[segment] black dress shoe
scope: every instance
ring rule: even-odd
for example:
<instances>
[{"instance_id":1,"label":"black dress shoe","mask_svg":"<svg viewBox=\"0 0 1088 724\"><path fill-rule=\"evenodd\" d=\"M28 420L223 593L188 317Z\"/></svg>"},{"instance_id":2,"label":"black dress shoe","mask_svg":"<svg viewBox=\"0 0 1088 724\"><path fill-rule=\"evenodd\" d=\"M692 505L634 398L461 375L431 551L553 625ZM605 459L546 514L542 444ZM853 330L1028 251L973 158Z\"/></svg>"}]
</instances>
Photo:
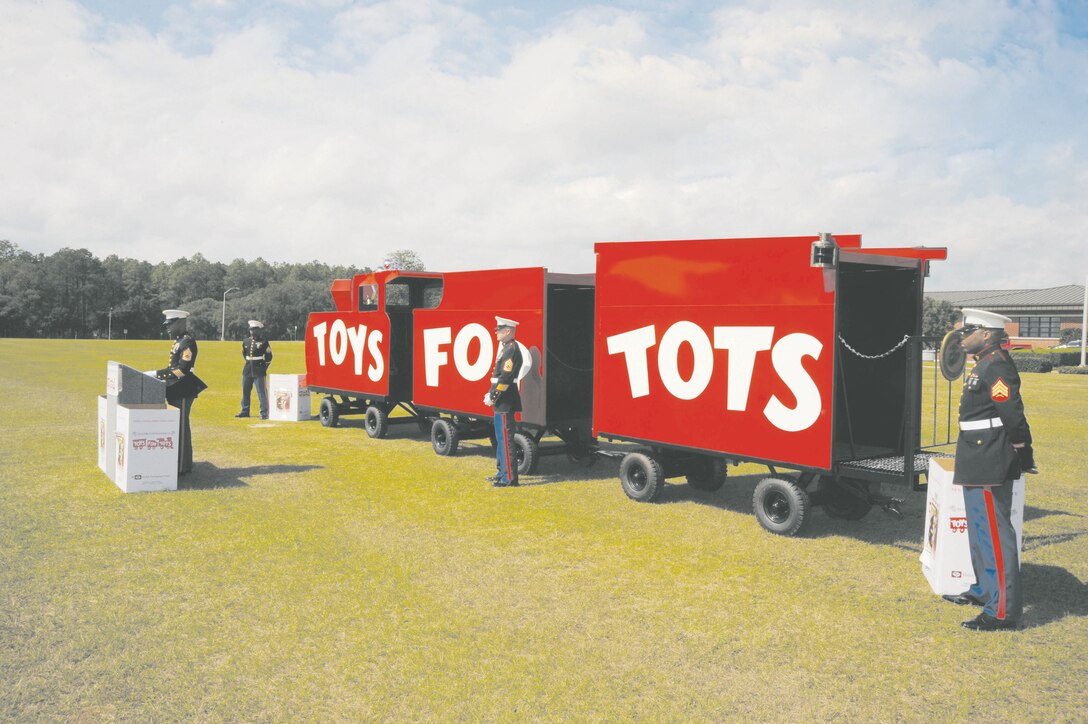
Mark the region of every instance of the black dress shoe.
<instances>
[{"instance_id":1,"label":"black dress shoe","mask_svg":"<svg viewBox=\"0 0 1088 724\"><path fill-rule=\"evenodd\" d=\"M982 631L1012 630L1018 628L1018 622L998 619L984 612L979 614L976 618L961 623L961 626L970 630Z\"/></svg>"},{"instance_id":2,"label":"black dress shoe","mask_svg":"<svg viewBox=\"0 0 1088 724\"><path fill-rule=\"evenodd\" d=\"M506 482L501 478L492 483L492 487L518 487L519 483L515 480L511 482Z\"/></svg>"},{"instance_id":3,"label":"black dress shoe","mask_svg":"<svg viewBox=\"0 0 1088 724\"><path fill-rule=\"evenodd\" d=\"M942 595L943 599L960 606L969 605L984 606L984 602L969 594L960 594L956 595Z\"/></svg>"},{"instance_id":4,"label":"black dress shoe","mask_svg":"<svg viewBox=\"0 0 1088 724\"><path fill-rule=\"evenodd\" d=\"M492 483L501 481L504 477L499 474L495 474L484 479L488 482L492 482Z\"/></svg>"},{"instance_id":5,"label":"black dress shoe","mask_svg":"<svg viewBox=\"0 0 1088 724\"><path fill-rule=\"evenodd\" d=\"M250 415L247 413L239 413L234 417L239 418L248 418Z\"/></svg>"}]
</instances>

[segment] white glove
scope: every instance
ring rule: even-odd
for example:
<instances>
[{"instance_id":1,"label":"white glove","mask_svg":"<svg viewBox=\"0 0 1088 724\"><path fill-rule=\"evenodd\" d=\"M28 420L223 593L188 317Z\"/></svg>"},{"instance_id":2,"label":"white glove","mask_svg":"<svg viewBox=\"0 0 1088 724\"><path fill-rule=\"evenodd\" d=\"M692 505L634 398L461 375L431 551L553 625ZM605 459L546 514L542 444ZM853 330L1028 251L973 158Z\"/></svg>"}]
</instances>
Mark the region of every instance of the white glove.
<instances>
[{"instance_id":1,"label":"white glove","mask_svg":"<svg viewBox=\"0 0 1088 724\"><path fill-rule=\"evenodd\" d=\"M490 398L490 394L486 392L483 398L483 404L486 406L491 407L493 403L492 402Z\"/></svg>"}]
</instances>

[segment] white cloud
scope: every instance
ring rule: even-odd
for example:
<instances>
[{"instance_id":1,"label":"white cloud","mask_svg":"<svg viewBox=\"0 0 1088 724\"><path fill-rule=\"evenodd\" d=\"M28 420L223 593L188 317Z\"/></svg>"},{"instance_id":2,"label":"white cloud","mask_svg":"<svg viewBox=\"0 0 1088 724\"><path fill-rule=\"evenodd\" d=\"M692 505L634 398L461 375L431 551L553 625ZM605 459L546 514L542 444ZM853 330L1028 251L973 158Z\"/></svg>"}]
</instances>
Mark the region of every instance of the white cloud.
<instances>
[{"instance_id":1,"label":"white cloud","mask_svg":"<svg viewBox=\"0 0 1088 724\"><path fill-rule=\"evenodd\" d=\"M1018 9L992 2L878 3L734 5L708 16L682 46L670 45L655 13L591 7L556 16L538 30L495 25L501 11L466 3L400 0L366 4L285 2L279 14L232 16L230 7L176 6L157 30L97 16L72 3L51 0L0 5L7 40L0 48L0 92L11 104L0 124L0 148L8 170L0 179L0 237L44 253L65 246L156 260L192 255L375 264L392 248L414 248L435 270L542 264L560 272L592 270L594 240L861 231L870 245L948 245L951 259L934 267L934 287L1049 286L1082 281L1088 264L1086 141L1082 123L1088 92L1088 44L1057 27L1059 16L1047 7ZM317 43L299 45L302 25Z\"/></svg>"}]
</instances>

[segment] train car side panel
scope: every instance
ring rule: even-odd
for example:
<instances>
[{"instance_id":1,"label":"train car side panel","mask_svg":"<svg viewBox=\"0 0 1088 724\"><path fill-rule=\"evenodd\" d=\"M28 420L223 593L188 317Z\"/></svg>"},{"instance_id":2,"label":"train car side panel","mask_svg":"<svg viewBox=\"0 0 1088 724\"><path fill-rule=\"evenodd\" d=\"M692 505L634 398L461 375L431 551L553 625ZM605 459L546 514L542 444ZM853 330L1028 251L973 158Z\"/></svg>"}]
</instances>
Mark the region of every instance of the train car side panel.
<instances>
[{"instance_id":1,"label":"train car side panel","mask_svg":"<svg viewBox=\"0 0 1088 724\"><path fill-rule=\"evenodd\" d=\"M714 451L738 457L779 461L793 465L826 469L831 466L835 314L833 277L808 265L813 237L597 244L597 339L594 370L594 434L651 441L667 445Z\"/></svg>"},{"instance_id":2,"label":"train car side panel","mask_svg":"<svg viewBox=\"0 0 1088 724\"><path fill-rule=\"evenodd\" d=\"M541 360L544 318L544 268L528 268L447 273L443 275L442 301L435 309L416 309L414 329L413 402L419 406L486 418L494 413L482 401L488 390L497 352L494 334L496 314L517 321L516 339L531 366L521 384L524 421L544 425L543 366Z\"/></svg>"},{"instance_id":3,"label":"train car side panel","mask_svg":"<svg viewBox=\"0 0 1088 724\"><path fill-rule=\"evenodd\" d=\"M381 311L352 313L336 312L311 313L308 319L305 350L308 386L315 388L350 391L362 397L387 397L389 390L389 351L390 327L388 317Z\"/></svg>"}]
</instances>

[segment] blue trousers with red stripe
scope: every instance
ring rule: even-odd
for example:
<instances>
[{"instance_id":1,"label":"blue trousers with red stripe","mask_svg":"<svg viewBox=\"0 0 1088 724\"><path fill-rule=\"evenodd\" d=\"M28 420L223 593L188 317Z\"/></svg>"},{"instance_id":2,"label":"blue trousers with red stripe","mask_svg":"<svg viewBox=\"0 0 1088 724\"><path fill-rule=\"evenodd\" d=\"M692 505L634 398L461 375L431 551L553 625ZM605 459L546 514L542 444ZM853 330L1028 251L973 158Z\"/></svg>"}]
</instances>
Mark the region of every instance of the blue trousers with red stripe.
<instances>
[{"instance_id":1,"label":"blue trousers with red stripe","mask_svg":"<svg viewBox=\"0 0 1088 724\"><path fill-rule=\"evenodd\" d=\"M518 474L514 436L516 432L516 412L495 412L494 419L496 446L496 451L498 474L503 481L510 484L518 481Z\"/></svg>"},{"instance_id":2,"label":"blue trousers with red stripe","mask_svg":"<svg viewBox=\"0 0 1088 724\"><path fill-rule=\"evenodd\" d=\"M1018 621L1022 614L1023 603L1019 575L1019 558L1016 534L1011 521L1012 482L995 485L963 485L970 550L976 582L969 590L969 594L984 602L984 612L995 618L1008 621Z\"/></svg>"}]
</instances>

